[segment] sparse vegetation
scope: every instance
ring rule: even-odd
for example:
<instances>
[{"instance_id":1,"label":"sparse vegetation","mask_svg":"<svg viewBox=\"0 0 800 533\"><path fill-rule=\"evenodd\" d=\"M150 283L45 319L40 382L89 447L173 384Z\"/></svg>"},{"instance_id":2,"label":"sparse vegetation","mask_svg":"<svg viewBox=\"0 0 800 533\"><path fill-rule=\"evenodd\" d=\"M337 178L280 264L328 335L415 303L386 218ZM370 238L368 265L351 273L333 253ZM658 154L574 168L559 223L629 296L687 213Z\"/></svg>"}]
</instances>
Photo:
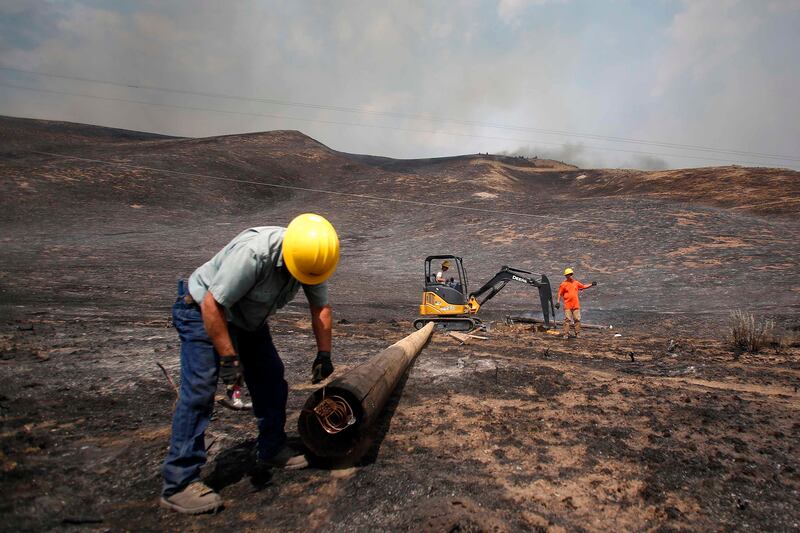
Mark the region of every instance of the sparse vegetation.
<instances>
[{"instance_id":1,"label":"sparse vegetation","mask_svg":"<svg viewBox=\"0 0 800 533\"><path fill-rule=\"evenodd\" d=\"M784 333L780 334L773 334L768 340L769 346L774 350L776 354L787 354L791 352L792 348L800 347L800 337L789 333Z\"/></svg>"},{"instance_id":2,"label":"sparse vegetation","mask_svg":"<svg viewBox=\"0 0 800 533\"><path fill-rule=\"evenodd\" d=\"M754 354L759 352L766 344L774 329L774 321L766 319L757 319L753 314L740 310L736 310L730 314L730 336L735 350L740 351L744 351Z\"/></svg>"}]
</instances>

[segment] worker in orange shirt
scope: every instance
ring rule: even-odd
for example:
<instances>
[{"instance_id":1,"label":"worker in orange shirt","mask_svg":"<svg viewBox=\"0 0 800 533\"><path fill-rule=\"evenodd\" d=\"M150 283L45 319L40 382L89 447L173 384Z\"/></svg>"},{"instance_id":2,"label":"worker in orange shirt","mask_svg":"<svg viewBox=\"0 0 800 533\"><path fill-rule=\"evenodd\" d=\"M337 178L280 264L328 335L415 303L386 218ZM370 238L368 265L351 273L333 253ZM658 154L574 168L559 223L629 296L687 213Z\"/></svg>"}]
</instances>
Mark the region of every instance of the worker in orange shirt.
<instances>
[{"instance_id":1,"label":"worker in orange shirt","mask_svg":"<svg viewBox=\"0 0 800 533\"><path fill-rule=\"evenodd\" d=\"M580 322L581 318L579 296L579 292L590 287L598 285L594 281L588 285L584 284L573 278L574 270L568 267L564 271L565 280L560 284L558 292L557 301L555 307L560 309L560 302L563 297L565 309L564 315L564 339L569 338L570 325L570 321L574 322L575 328L575 337L577 338L580 332Z\"/></svg>"}]
</instances>

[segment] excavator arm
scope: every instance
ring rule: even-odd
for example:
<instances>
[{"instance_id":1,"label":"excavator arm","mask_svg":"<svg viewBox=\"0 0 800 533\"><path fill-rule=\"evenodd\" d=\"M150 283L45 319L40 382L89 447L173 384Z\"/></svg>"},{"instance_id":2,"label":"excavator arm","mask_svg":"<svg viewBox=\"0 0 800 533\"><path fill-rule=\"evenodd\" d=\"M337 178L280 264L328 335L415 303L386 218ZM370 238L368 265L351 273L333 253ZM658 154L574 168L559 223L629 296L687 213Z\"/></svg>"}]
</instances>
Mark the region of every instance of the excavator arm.
<instances>
[{"instance_id":1,"label":"excavator arm","mask_svg":"<svg viewBox=\"0 0 800 533\"><path fill-rule=\"evenodd\" d=\"M532 285L538 289L545 327L549 327L551 314L555 319L555 310L553 305L551 284L545 275L539 275L529 271L503 266L498 273L480 288L469 295L469 304L474 314L486 302L492 298L498 293L511 281Z\"/></svg>"}]
</instances>

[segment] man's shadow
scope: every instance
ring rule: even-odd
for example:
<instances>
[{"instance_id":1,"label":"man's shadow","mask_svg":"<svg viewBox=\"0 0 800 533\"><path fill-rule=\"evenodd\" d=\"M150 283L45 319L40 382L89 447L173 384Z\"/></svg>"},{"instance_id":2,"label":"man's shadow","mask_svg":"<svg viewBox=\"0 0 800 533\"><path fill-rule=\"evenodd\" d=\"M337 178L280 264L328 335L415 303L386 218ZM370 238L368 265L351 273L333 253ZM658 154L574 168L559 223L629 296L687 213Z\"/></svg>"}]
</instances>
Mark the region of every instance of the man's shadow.
<instances>
[{"instance_id":1,"label":"man's shadow","mask_svg":"<svg viewBox=\"0 0 800 533\"><path fill-rule=\"evenodd\" d=\"M270 483L272 476L271 470L265 466L259 465L256 456L256 439L249 439L231 448L221 451L216 457L213 463L213 469L204 481L212 488L218 491L226 487L237 483L248 476L255 491L260 491Z\"/></svg>"}]
</instances>

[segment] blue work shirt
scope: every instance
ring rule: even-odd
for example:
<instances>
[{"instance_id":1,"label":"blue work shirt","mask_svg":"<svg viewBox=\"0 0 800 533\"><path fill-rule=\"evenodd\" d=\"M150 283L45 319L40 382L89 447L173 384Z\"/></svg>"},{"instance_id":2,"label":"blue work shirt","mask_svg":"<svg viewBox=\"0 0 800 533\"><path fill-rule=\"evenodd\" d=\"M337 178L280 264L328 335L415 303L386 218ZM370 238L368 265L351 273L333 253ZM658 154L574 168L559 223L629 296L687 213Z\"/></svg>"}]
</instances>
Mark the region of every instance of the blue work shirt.
<instances>
[{"instance_id":1,"label":"blue work shirt","mask_svg":"<svg viewBox=\"0 0 800 533\"><path fill-rule=\"evenodd\" d=\"M189 279L189 291L193 299L199 304L210 290L215 300L225 308L228 322L249 331L257 330L270 315L293 299L301 285L311 306L321 307L328 304L328 291L327 282L317 285L304 285L293 277L283 263L282 252L283 237L286 230L284 227L266 226L247 229L238 235L210 260L193 272Z\"/></svg>"}]
</instances>

